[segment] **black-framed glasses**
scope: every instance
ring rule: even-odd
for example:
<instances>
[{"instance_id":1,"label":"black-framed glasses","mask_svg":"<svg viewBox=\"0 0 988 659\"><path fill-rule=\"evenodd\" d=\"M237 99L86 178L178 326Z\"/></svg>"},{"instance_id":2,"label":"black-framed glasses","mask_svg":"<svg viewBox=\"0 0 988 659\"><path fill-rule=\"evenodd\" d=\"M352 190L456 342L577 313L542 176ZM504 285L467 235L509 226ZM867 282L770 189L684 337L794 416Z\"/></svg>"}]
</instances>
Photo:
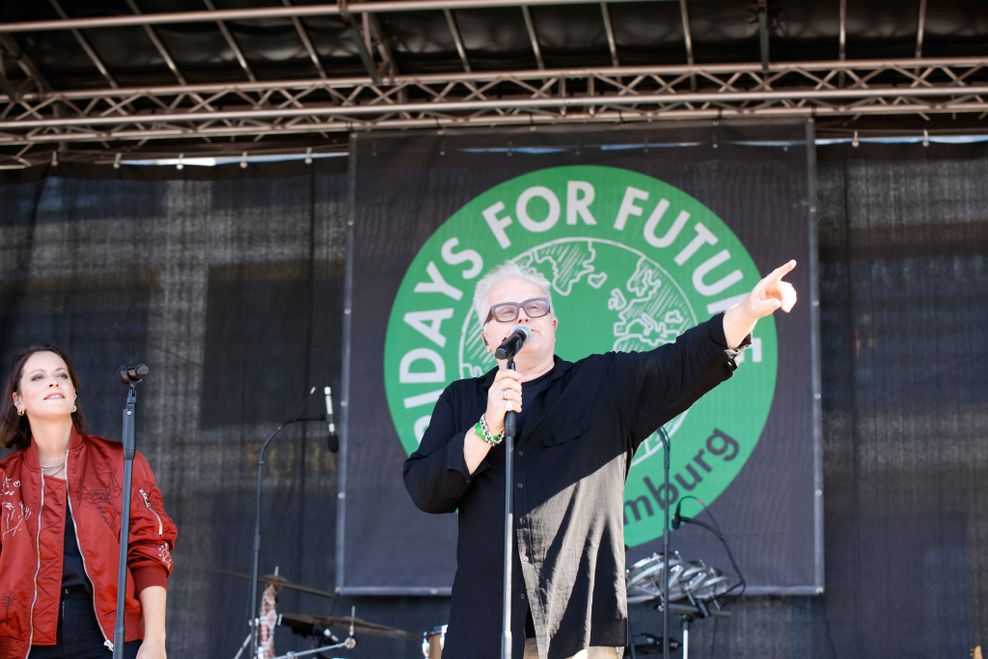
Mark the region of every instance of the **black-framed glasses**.
<instances>
[{"instance_id":1,"label":"black-framed glasses","mask_svg":"<svg viewBox=\"0 0 988 659\"><path fill-rule=\"evenodd\" d=\"M485 324L489 322L493 319L499 322L513 322L519 318L520 310L524 310L526 314L529 318L537 318L542 317L548 314L550 310L550 300L546 297L538 297L525 300L519 303L515 302L506 302L497 304L492 306L486 319Z\"/></svg>"}]
</instances>

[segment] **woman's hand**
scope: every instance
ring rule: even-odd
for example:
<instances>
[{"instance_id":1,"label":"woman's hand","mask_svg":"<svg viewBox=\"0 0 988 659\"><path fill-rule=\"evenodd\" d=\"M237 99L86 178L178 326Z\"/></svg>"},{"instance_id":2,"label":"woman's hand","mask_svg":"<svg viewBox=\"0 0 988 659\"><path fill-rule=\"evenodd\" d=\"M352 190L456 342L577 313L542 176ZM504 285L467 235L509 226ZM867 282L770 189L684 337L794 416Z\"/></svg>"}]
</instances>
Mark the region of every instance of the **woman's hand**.
<instances>
[{"instance_id":1,"label":"woman's hand","mask_svg":"<svg viewBox=\"0 0 988 659\"><path fill-rule=\"evenodd\" d=\"M137 655L137 659L166 659L165 638L165 623L167 590L161 586L150 586L140 591L137 598L141 601L144 632L144 638Z\"/></svg>"},{"instance_id":2,"label":"woman's hand","mask_svg":"<svg viewBox=\"0 0 988 659\"><path fill-rule=\"evenodd\" d=\"M137 659L166 659L166 651L164 639L155 637L146 637L142 642L137 655Z\"/></svg>"}]
</instances>

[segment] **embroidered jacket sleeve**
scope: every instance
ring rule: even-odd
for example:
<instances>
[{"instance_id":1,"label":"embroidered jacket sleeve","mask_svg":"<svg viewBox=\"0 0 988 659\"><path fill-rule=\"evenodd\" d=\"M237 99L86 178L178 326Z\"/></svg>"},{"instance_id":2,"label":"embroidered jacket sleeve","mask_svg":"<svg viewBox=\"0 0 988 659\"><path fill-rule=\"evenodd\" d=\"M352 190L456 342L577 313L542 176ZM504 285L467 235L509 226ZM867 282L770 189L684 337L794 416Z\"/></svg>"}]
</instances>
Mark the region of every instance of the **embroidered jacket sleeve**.
<instances>
[{"instance_id":1,"label":"embroidered jacket sleeve","mask_svg":"<svg viewBox=\"0 0 988 659\"><path fill-rule=\"evenodd\" d=\"M146 459L138 452L134 460L133 493L131 504L131 524L128 551L128 563L133 575L137 593L152 585L167 587L167 579L173 568L172 552L177 535L177 528L172 519L165 513L162 496L156 484L153 473Z\"/></svg>"}]
</instances>

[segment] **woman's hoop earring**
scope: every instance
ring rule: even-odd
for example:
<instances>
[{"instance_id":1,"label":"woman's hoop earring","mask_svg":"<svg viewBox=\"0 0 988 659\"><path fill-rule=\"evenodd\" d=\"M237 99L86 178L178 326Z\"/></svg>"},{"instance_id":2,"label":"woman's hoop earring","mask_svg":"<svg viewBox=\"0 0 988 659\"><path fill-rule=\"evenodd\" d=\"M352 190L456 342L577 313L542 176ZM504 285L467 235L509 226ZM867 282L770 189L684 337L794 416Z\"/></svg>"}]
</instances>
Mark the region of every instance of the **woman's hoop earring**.
<instances>
[{"instance_id":1,"label":"woman's hoop earring","mask_svg":"<svg viewBox=\"0 0 988 659\"><path fill-rule=\"evenodd\" d=\"M78 410L78 409L77 405L74 405L72 411L72 413L76 413Z\"/></svg>"}]
</instances>

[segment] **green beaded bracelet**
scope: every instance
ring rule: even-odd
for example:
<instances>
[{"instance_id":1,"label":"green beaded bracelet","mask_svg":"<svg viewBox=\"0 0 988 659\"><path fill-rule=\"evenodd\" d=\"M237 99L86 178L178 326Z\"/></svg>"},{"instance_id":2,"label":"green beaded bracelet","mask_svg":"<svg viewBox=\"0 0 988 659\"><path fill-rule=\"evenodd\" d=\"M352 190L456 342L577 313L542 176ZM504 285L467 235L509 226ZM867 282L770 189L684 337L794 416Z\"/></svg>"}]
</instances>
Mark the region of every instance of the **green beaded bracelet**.
<instances>
[{"instance_id":1,"label":"green beaded bracelet","mask_svg":"<svg viewBox=\"0 0 988 659\"><path fill-rule=\"evenodd\" d=\"M503 431L496 435L492 434L488 426L484 415L482 415L479 421L475 424L474 431L481 440L490 445L498 445L503 439Z\"/></svg>"}]
</instances>

